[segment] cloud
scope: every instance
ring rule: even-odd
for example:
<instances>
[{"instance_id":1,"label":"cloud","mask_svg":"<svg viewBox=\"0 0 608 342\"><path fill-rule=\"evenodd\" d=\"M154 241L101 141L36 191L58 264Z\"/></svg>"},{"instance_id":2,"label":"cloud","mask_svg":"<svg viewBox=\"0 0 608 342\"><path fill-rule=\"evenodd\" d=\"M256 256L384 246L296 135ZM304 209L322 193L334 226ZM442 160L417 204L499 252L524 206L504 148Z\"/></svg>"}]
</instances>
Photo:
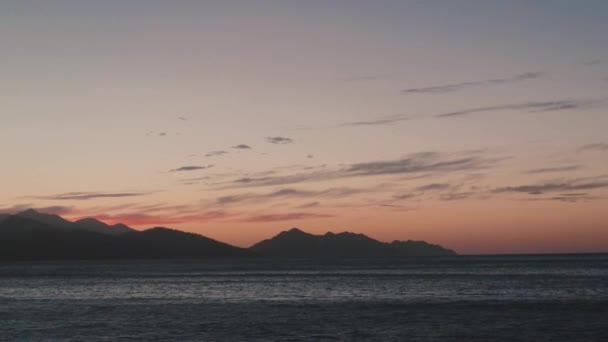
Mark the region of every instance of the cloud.
<instances>
[{"instance_id":1,"label":"cloud","mask_svg":"<svg viewBox=\"0 0 608 342\"><path fill-rule=\"evenodd\" d=\"M529 174L549 173L558 172L573 171L581 169L581 166L577 165L566 165L568 166L552 167L546 168L532 169L525 172Z\"/></svg>"},{"instance_id":2,"label":"cloud","mask_svg":"<svg viewBox=\"0 0 608 342\"><path fill-rule=\"evenodd\" d=\"M564 100L554 101L534 102L530 102L515 104L510 104L494 106L481 107L445 113L434 115L435 118L444 118L469 115L479 113L499 111L522 110L530 112L548 112L565 110L590 108L601 103L606 102L606 99L593 99L589 100Z\"/></svg>"},{"instance_id":3,"label":"cloud","mask_svg":"<svg viewBox=\"0 0 608 342\"><path fill-rule=\"evenodd\" d=\"M556 196L550 197L535 197L523 199L525 201L553 201L566 202L570 203L583 202L581 201L587 202L598 198L599 197L590 196L586 193L568 193L566 194L560 194Z\"/></svg>"},{"instance_id":4,"label":"cloud","mask_svg":"<svg viewBox=\"0 0 608 342\"><path fill-rule=\"evenodd\" d=\"M478 195L476 192L449 192L451 193L441 194L439 198L442 200L447 201L453 201L458 200L467 199L473 196Z\"/></svg>"},{"instance_id":5,"label":"cloud","mask_svg":"<svg viewBox=\"0 0 608 342\"><path fill-rule=\"evenodd\" d=\"M142 196L147 195L153 192L133 192L113 193L91 192L70 192L56 195L30 197L32 198L48 200L87 200L101 198L116 198L131 197Z\"/></svg>"},{"instance_id":6,"label":"cloud","mask_svg":"<svg viewBox=\"0 0 608 342\"><path fill-rule=\"evenodd\" d=\"M312 197L316 198L323 197L338 198L369 191L373 191L370 189L361 189L344 187L342 188L331 188L319 191L301 190L289 188L282 189L268 193L260 194L249 193L227 196L222 196L217 199L217 203L222 204L228 204L246 201L252 201L259 202L264 200L280 198L308 198Z\"/></svg>"},{"instance_id":7,"label":"cloud","mask_svg":"<svg viewBox=\"0 0 608 342\"><path fill-rule=\"evenodd\" d=\"M543 76L543 74L539 72L529 72L521 74L512 77L496 79L491 79L476 81L471 81L452 84L434 86L418 88L412 88L403 90L402 92L407 94L420 93L427 93L431 94L451 92L464 89L478 87L498 85L504 84L515 83L539 78Z\"/></svg>"},{"instance_id":8,"label":"cloud","mask_svg":"<svg viewBox=\"0 0 608 342\"><path fill-rule=\"evenodd\" d=\"M124 213L112 215L105 214L95 215L87 215L88 217L92 217L110 224L122 223L131 226L141 226L162 225L197 222L207 222L226 218L232 216L223 211L209 211L190 215L154 215L137 212L129 213Z\"/></svg>"},{"instance_id":9,"label":"cloud","mask_svg":"<svg viewBox=\"0 0 608 342\"><path fill-rule=\"evenodd\" d=\"M184 166L174 169L170 170L170 172L175 172L190 171L194 171L207 169L213 167L213 165L208 165L206 166Z\"/></svg>"},{"instance_id":10,"label":"cloud","mask_svg":"<svg viewBox=\"0 0 608 342\"><path fill-rule=\"evenodd\" d=\"M598 151L603 152L608 151L608 143L594 143L590 144L584 145L579 148L580 151Z\"/></svg>"},{"instance_id":11,"label":"cloud","mask_svg":"<svg viewBox=\"0 0 608 342\"><path fill-rule=\"evenodd\" d=\"M608 188L608 177L604 176L599 177L589 178L583 178L560 181L553 181L535 184L504 187L494 189L493 192L498 193L512 192L519 193L525 193L535 195L540 195L549 192L573 192L584 190L591 190L595 189Z\"/></svg>"},{"instance_id":12,"label":"cloud","mask_svg":"<svg viewBox=\"0 0 608 342\"><path fill-rule=\"evenodd\" d=\"M293 139L285 137L275 136L277 137L268 137L266 138L267 142L274 144L289 144L293 142Z\"/></svg>"},{"instance_id":13,"label":"cloud","mask_svg":"<svg viewBox=\"0 0 608 342\"><path fill-rule=\"evenodd\" d=\"M482 168L489 165L492 161L474 156L458 156L454 157L435 152L420 152L398 160L369 162L353 164L346 169L345 174L353 176L362 176L411 173L432 172L444 172L470 170Z\"/></svg>"},{"instance_id":14,"label":"cloud","mask_svg":"<svg viewBox=\"0 0 608 342\"><path fill-rule=\"evenodd\" d=\"M421 186L417 187L416 190L421 191L428 191L441 190L445 190L451 188L451 185L446 183L430 183L432 184L428 184Z\"/></svg>"},{"instance_id":15,"label":"cloud","mask_svg":"<svg viewBox=\"0 0 608 342\"><path fill-rule=\"evenodd\" d=\"M521 103L490 106L473 108L432 115L435 118L446 118L471 115L474 114L501 111L513 111L522 110L530 113L549 112L568 110L593 108L606 103L608 99L590 99L568 100L546 101L529 102ZM405 121L412 120L412 117L404 115L395 115L376 119L350 122L345 122L331 127L375 126L393 124Z\"/></svg>"},{"instance_id":16,"label":"cloud","mask_svg":"<svg viewBox=\"0 0 608 342\"><path fill-rule=\"evenodd\" d=\"M608 64L608 60L604 59L598 59L594 60L591 60L584 63L584 65L589 66L596 66L601 65Z\"/></svg>"},{"instance_id":17,"label":"cloud","mask_svg":"<svg viewBox=\"0 0 608 342\"><path fill-rule=\"evenodd\" d=\"M394 194L393 199L397 200L401 200L413 198L418 196L417 194L413 193L405 193L401 194L395 195Z\"/></svg>"},{"instance_id":18,"label":"cloud","mask_svg":"<svg viewBox=\"0 0 608 342\"><path fill-rule=\"evenodd\" d=\"M410 120L410 117L401 116L396 117L382 118L379 119L364 121L346 122L338 125L335 127L342 127L363 126L369 126L386 125L400 122Z\"/></svg>"},{"instance_id":19,"label":"cloud","mask_svg":"<svg viewBox=\"0 0 608 342\"><path fill-rule=\"evenodd\" d=\"M295 207L295 208L300 209L311 208L320 206L321 203L317 201L313 201L315 202L311 202L300 205Z\"/></svg>"},{"instance_id":20,"label":"cloud","mask_svg":"<svg viewBox=\"0 0 608 342\"><path fill-rule=\"evenodd\" d=\"M250 146L246 144L239 144L231 147L234 149L251 149L251 146Z\"/></svg>"},{"instance_id":21,"label":"cloud","mask_svg":"<svg viewBox=\"0 0 608 342\"><path fill-rule=\"evenodd\" d=\"M271 222L284 221L299 220L308 219L327 218L334 217L334 215L321 214L309 213L287 213L283 214L272 214L251 216L238 220L241 222Z\"/></svg>"},{"instance_id":22,"label":"cloud","mask_svg":"<svg viewBox=\"0 0 608 342\"><path fill-rule=\"evenodd\" d=\"M498 158L486 158L477 153L454 153L450 154L434 152L419 152L397 160L368 162L352 164L337 170L326 170L298 173L282 176L254 177L245 177L231 181L229 187L249 187L282 185L313 181L322 181L353 177L388 175L444 173L463 171L477 170L493 166L502 159Z\"/></svg>"},{"instance_id":23,"label":"cloud","mask_svg":"<svg viewBox=\"0 0 608 342\"><path fill-rule=\"evenodd\" d=\"M229 153L226 151L220 150L218 151L212 151L206 154L205 153L205 157L210 157L223 155Z\"/></svg>"},{"instance_id":24,"label":"cloud","mask_svg":"<svg viewBox=\"0 0 608 342\"><path fill-rule=\"evenodd\" d=\"M387 75L363 75L359 76L355 76L342 79L342 81L346 82L347 83L356 83L363 82L378 81L387 79L390 77Z\"/></svg>"},{"instance_id":25,"label":"cloud","mask_svg":"<svg viewBox=\"0 0 608 342\"><path fill-rule=\"evenodd\" d=\"M466 187L466 183L458 183L454 184L444 183L431 183L416 187L413 191L392 196L395 201L419 197L424 195L429 192L434 193L439 200L448 201L460 200L482 195L482 193L478 192L476 187L472 186Z\"/></svg>"},{"instance_id":26,"label":"cloud","mask_svg":"<svg viewBox=\"0 0 608 342\"><path fill-rule=\"evenodd\" d=\"M0 208L0 214L15 214L29 209L33 209L39 212L48 214L61 215L68 214L73 211L73 207L69 206L52 206L40 207L34 206L30 204L18 204L11 207L5 208Z\"/></svg>"}]
</instances>

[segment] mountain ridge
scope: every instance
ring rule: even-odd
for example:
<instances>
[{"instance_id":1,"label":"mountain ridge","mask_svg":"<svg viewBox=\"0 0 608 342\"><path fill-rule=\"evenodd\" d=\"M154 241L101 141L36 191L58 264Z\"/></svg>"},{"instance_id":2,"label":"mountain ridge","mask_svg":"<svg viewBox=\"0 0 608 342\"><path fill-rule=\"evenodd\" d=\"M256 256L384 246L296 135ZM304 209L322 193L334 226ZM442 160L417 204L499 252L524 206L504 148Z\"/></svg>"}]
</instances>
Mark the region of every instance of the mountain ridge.
<instances>
[{"instance_id":1,"label":"mountain ridge","mask_svg":"<svg viewBox=\"0 0 608 342\"><path fill-rule=\"evenodd\" d=\"M41 213L31 209L11 215L0 214L0 259L82 259L153 258L196 258L229 257L388 257L451 256L457 254L453 251L421 241L402 241L382 242L359 233L345 232L336 233L328 232L323 235L314 235L295 228L281 232L271 238L263 240L248 248L237 247L202 235L164 227L155 227L139 231L122 224L109 225L94 218L85 218L72 222L57 215Z\"/></svg>"},{"instance_id":2,"label":"mountain ridge","mask_svg":"<svg viewBox=\"0 0 608 342\"><path fill-rule=\"evenodd\" d=\"M457 255L454 251L422 241L402 241L382 242L360 233L344 232L337 233L327 232L322 235L315 235L304 232L298 228L294 228L281 232L272 238L263 240L249 248L262 255L277 257L399 257L406 256L413 257L436 256L450 256Z\"/></svg>"}]
</instances>

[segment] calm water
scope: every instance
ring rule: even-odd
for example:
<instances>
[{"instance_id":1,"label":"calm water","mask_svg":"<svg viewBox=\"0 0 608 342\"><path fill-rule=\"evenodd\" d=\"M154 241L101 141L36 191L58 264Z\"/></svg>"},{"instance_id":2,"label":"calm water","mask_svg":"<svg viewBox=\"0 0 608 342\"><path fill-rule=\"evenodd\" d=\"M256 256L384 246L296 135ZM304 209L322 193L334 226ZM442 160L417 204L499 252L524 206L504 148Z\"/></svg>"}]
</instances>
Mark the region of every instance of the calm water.
<instances>
[{"instance_id":1,"label":"calm water","mask_svg":"<svg viewBox=\"0 0 608 342\"><path fill-rule=\"evenodd\" d=\"M105 262L91 261L0 263L0 340L13 341L153 341L237 341L248 340L271 341L582 341L608 341L608 255L603 255L577 256L462 257L449 259L286 260L120 261Z\"/></svg>"}]
</instances>

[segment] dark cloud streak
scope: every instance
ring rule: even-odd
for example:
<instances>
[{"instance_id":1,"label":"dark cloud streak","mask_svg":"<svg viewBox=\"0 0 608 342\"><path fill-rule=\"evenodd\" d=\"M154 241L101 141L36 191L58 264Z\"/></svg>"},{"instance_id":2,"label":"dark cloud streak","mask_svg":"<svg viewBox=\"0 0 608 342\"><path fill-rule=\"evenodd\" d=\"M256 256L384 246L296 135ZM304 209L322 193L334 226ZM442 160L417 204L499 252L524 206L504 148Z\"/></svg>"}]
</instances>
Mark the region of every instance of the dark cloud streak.
<instances>
[{"instance_id":1,"label":"dark cloud streak","mask_svg":"<svg viewBox=\"0 0 608 342\"><path fill-rule=\"evenodd\" d=\"M231 147L234 149L251 149L252 147L246 144L239 144Z\"/></svg>"},{"instance_id":2,"label":"dark cloud streak","mask_svg":"<svg viewBox=\"0 0 608 342\"><path fill-rule=\"evenodd\" d=\"M535 195L540 195L549 192L567 192L608 188L608 178L604 176L603 177L587 178L574 179L570 180L546 182L537 184L512 186L498 188L493 190L494 193L503 193L507 192L524 193Z\"/></svg>"},{"instance_id":3,"label":"dark cloud streak","mask_svg":"<svg viewBox=\"0 0 608 342\"><path fill-rule=\"evenodd\" d=\"M364 126L375 126L392 124L404 121L410 120L410 118L405 116L403 117L381 118L381 119L365 121L346 122L338 125L335 127L341 127Z\"/></svg>"},{"instance_id":4,"label":"dark cloud streak","mask_svg":"<svg viewBox=\"0 0 608 342\"><path fill-rule=\"evenodd\" d=\"M530 112L549 112L574 109L581 109L588 108L606 101L606 99L594 99L590 100L566 100L552 101L530 102L515 104L510 104L494 106L481 107L433 115L436 118L446 118L480 113L500 111L505 111L522 110Z\"/></svg>"},{"instance_id":5,"label":"dark cloud streak","mask_svg":"<svg viewBox=\"0 0 608 342\"><path fill-rule=\"evenodd\" d=\"M213 165L209 165L205 166L184 166L174 169L170 170L170 172L176 172L191 171L204 170L213 167Z\"/></svg>"},{"instance_id":6,"label":"dark cloud streak","mask_svg":"<svg viewBox=\"0 0 608 342\"><path fill-rule=\"evenodd\" d=\"M429 94L445 93L470 88L515 83L539 78L543 76L543 74L539 72L529 72L507 78L495 79L490 79L478 81L471 81L452 84L434 86L418 88L412 88L403 90L403 93L408 94L424 93Z\"/></svg>"},{"instance_id":7,"label":"dark cloud streak","mask_svg":"<svg viewBox=\"0 0 608 342\"><path fill-rule=\"evenodd\" d=\"M205 153L205 157L211 157L223 155L229 153L226 151L220 150L218 151L212 151L206 154Z\"/></svg>"},{"instance_id":8,"label":"dark cloud streak","mask_svg":"<svg viewBox=\"0 0 608 342\"><path fill-rule=\"evenodd\" d=\"M239 220L241 222L249 222L253 223L258 222L272 222L283 221L298 220L307 219L326 218L335 217L332 215L325 214L305 213L288 213L284 214L275 214L259 215L247 217Z\"/></svg>"},{"instance_id":9,"label":"dark cloud streak","mask_svg":"<svg viewBox=\"0 0 608 342\"><path fill-rule=\"evenodd\" d=\"M477 153L473 154L461 153L449 154L434 152L423 152L412 154L404 158L396 160L369 162L352 164L337 170L326 170L311 172L298 173L282 176L254 177L245 177L232 181L228 187L249 187L282 185L313 181L322 181L353 177L388 175L415 174L437 174L462 171L467 171L483 169L494 165L503 159L497 158L487 158Z\"/></svg>"},{"instance_id":10,"label":"dark cloud streak","mask_svg":"<svg viewBox=\"0 0 608 342\"><path fill-rule=\"evenodd\" d=\"M581 166L577 165L566 165L568 166L554 167L545 168L533 169L529 170L525 173L531 174L548 173L558 172L562 172L573 171L581 169Z\"/></svg>"},{"instance_id":11,"label":"dark cloud streak","mask_svg":"<svg viewBox=\"0 0 608 342\"><path fill-rule=\"evenodd\" d=\"M287 188L264 194L257 194L249 193L227 196L220 197L216 200L220 204L228 204L246 201L254 201L258 202L269 199L284 198L304 198L315 197L313 198L325 197L338 198L348 196L362 192L371 191L371 189L358 189L345 187L343 188L332 188L320 191L302 190Z\"/></svg>"},{"instance_id":12,"label":"dark cloud streak","mask_svg":"<svg viewBox=\"0 0 608 342\"><path fill-rule=\"evenodd\" d=\"M293 143L293 139L285 137L275 136L277 137L268 137L266 138L267 142L274 144L288 144Z\"/></svg>"},{"instance_id":13,"label":"dark cloud streak","mask_svg":"<svg viewBox=\"0 0 608 342\"><path fill-rule=\"evenodd\" d=\"M150 192L135 192L113 193L87 192L69 192L69 193L47 196L42 196L32 197L32 198L48 200L87 200L101 198L115 198L134 197L147 195L152 193Z\"/></svg>"},{"instance_id":14,"label":"dark cloud streak","mask_svg":"<svg viewBox=\"0 0 608 342\"><path fill-rule=\"evenodd\" d=\"M579 149L579 151L598 151L603 152L608 151L608 143L592 143L594 144L589 144L581 146Z\"/></svg>"}]
</instances>

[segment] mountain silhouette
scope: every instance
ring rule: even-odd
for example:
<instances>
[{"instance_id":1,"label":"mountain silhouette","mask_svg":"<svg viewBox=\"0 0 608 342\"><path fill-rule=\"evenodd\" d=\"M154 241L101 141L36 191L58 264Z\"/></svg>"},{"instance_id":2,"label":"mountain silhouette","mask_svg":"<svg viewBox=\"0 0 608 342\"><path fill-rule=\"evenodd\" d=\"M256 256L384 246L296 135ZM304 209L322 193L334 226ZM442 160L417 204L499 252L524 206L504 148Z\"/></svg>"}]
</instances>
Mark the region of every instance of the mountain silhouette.
<instances>
[{"instance_id":1,"label":"mountain silhouette","mask_svg":"<svg viewBox=\"0 0 608 342\"><path fill-rule=\"evenodd\" d=\"M105 234L116 235L135 231L135 230L123 224L119 224L111 226L93 218L86 218L73 222L67 220L57 215L42 213L33 209L30 209L17 213L16 216L30 219L37 222L46 224L50 227L57 229L70 230L81 230Z\"/></svg>"},{"instance_id":2,"label":"mountain silhouette","mask_svg":"<svg viewBox=\"0 0 608 342\"><path fill-rule=\"evenodd\" d=\"M329 232L324 235L315 235L304 232L297 228L285 231L270 239L262 241L250 248L262 256L285 257L377 257L422 256L447 256L456 255L456 253L437 245L429 244L423 241L395 241L391 243L380 242L365 235L346 232L336 234Z\"/></svg>"},{"instance_id":3,"label":"mountain silhouette","mask_svg":"<svg viewBox=\"0 0 608 342\"><path fill-rule=\"evenodd\" d=\"M249 256L253 253L246 249L232 246L203 236L162 227L158 227L142 231L136 231L124 225L110 226L93 219L88 219L72 222L66 220L56 215L41 214L31 210L0 218L0 259L109 259L124 258L128 259L139 258L196 258Z\"/></svg>"},{"instance_id":4,"label":"mountain silhouette","mask_svg":"<svg viewBox=\"0 0 608 342\"><path fill-rule=\"evenodd\" d=\"M328 232L324 235L313 235L295 228L285 231L270 239L262 241L247 249L229 245L198 234L190 233L163 227L159 227L138 231L122 224L109 225L93 218L87 218L72 222L57 215L41 213L30 209L13 215L0 214L0 260L31 259L124 259L147 258L194 258L263 256L270 257L390 257L447 256L456 255L453 251L421 241L394 241L390 243L384 243L361 234L345 232L336 234Z\"/></svg>"},{"instance_id":5,"label":"mountain silhouette","mask_svg":"<svg viewBox=\"0 0 608 342\"><path fill-rule=\"evenodd\" d=\"M23 211L14 215L24 218L30 219L37 222L46 224L53 228L60 229L74 229L74 223L64 219L58 215L42 213L32 209L27 210Z\"/></svg>"},{"instance_id":6,"label":"mountain silhouette","mask_svg":"<svg viewBox=\"0 0 608 342\"><path fill-rule=\"evenodd\" d=\"M135 230L123 224L109 225L93 218L84 218L72 223L83 230L105 234L118 235L127 233L136 231Z\"/></svg>"}]
</instances>

